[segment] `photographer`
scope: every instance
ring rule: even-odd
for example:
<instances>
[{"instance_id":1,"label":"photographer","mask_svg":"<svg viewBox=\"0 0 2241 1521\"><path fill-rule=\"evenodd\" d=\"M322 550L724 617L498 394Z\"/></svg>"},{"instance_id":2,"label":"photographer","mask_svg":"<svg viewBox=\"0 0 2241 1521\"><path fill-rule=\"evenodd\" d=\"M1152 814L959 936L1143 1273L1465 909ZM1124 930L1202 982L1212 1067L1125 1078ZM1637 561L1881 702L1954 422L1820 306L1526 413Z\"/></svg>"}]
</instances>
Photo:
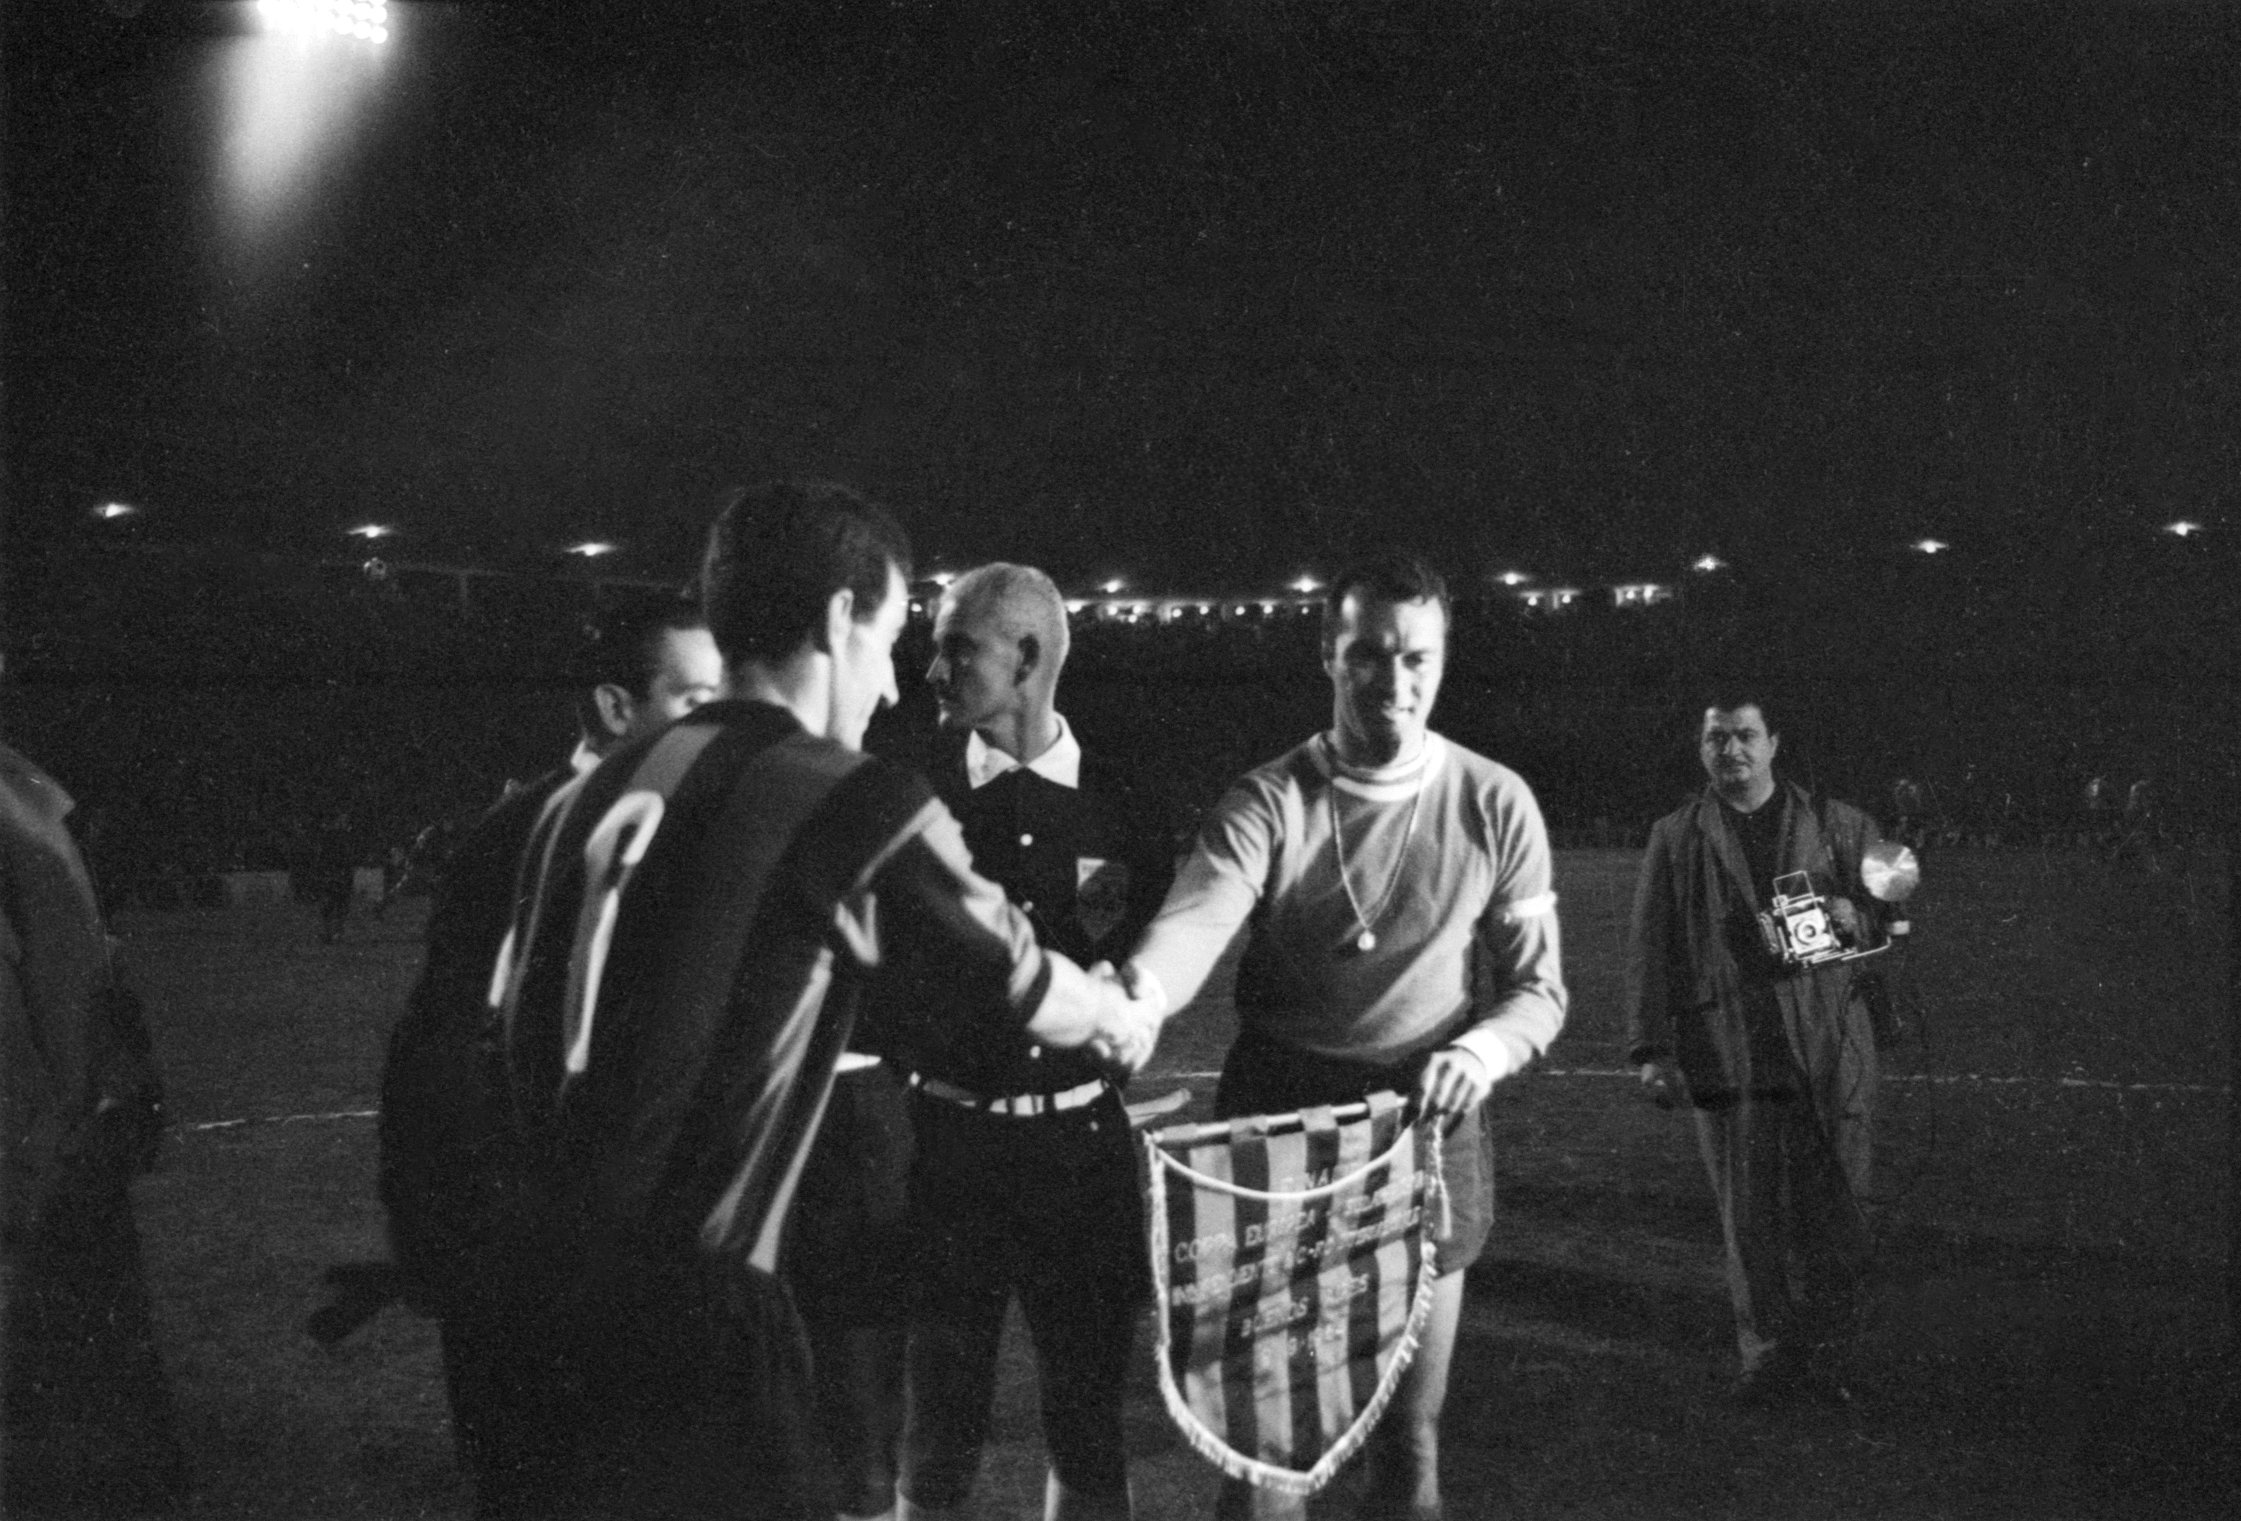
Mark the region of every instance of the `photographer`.
<instances>
[{"instance_id":1,"label":"photographer","mask_svg":"<svg viewBox=\"0 0 2241 1521\"><path fill-rule=\"evenodd\" d=\"M1780 738L1764 697L1750 691L1721 694L1702 712L1698 750L1710 784L1703 795L1656 822L1643 860L1631 925L1627 978L1628 1057L1661 1107L1687 1099L1721 1216L1742 1369L1734 1394L1748 1404L1788 1396L1803 1386L1816 1355L1850 1339L1870 1244L1863 1209L1870 1177L1872 1108L1877 1077L1873 982L1847 954L1880 939L1882 911L1861 883L1861 855L1879 836L1873 821L1849 804L1821 801L1773 774Z\"/></svg>"}]
</instances>

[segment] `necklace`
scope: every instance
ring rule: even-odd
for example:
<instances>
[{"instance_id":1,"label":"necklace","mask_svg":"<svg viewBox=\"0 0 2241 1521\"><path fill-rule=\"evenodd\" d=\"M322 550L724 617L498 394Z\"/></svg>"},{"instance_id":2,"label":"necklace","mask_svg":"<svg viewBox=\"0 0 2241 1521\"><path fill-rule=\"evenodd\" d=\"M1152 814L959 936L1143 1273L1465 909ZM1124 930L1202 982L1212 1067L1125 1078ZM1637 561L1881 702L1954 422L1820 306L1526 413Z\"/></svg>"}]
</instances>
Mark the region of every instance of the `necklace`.
<instances>
[{"instance_id":1,"label":"necklace","mask_svg":"<svg viewBox=\"0 0 2241 1521\"><path fill-rule=\"evenodd\" d=\"M1334 757L1333 783L1325 793L1342 890L1360 929L1352 943L1357 952L1366 953L1376 948L1378 939L1373 926L1391 904L1406 864L1406 853L1412 837L1424 788L1424 779L1420 778L1411 800L1403 837L1385 887L1373 910L1365 913L1353 890L1346 860L1344 838L1336 802L1337 789Z\"/></svg>"}]
</instances>

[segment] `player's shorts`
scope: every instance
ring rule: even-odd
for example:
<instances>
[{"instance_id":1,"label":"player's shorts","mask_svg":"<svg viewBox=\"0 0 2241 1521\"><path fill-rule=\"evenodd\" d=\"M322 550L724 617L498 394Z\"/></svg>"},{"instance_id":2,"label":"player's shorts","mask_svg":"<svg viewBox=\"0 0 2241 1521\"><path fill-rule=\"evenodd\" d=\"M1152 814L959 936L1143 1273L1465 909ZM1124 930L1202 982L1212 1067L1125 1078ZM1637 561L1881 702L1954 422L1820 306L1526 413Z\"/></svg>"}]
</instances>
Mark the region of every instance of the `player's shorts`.
<instances>
[{"instance_id":1,"label":"player's shorts","mask_svg":"<svg viewBox=\"0 0 2241 1521\"><path fill-rule=\"evenodd\" d=\"M825 1324L866 1326L905 1322L913 1289L907 1194L913 1151L908 1089L902 1072L888 1062L839 1073L821 1128L805 1165L793 1208L780 1264L805 1319Z\"/></svg>"}]
</instances>

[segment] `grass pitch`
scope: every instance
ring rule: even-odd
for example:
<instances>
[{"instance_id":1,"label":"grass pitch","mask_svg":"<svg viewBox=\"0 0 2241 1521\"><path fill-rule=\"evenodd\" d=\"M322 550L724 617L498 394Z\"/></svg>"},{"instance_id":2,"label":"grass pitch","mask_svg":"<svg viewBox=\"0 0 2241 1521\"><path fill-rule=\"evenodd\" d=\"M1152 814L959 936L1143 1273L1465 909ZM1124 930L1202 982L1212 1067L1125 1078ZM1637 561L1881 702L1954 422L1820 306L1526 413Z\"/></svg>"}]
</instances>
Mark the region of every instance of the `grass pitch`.
<instances>
[{"instance_id":1,"label":"grass pitch","mask_svg":"<svg viewBox=\"0 0 2241 1521\"><path fill-rule=\"evenodd\" d=\"M1902 979L1915 991L1921 1035L1887 1056L1878 1217L1885 1250L1865 1340L1842 1374L1850 1400L1777 1412L1736 1412L1719 1400L1733 1357L1712 1204L1685 1121L1648 1107L1619 1068L1619 959L1635 857L1618 851L1559 854L1572 1022L1542 1068L1502 1087L1494 1103L1503 1199L1495 1243L1474 1275L1444 1436L1451 1517L2229 1517L2241 1495L2224 1279L2231 1178L2223 863L2124 876L2066 854L1959 852L1932 859ZM417 904L321 946L310 911L281 907L127 917L131 969L149 994L180 1132L137 1196L163 1340L200 1486L195 1515L248 1518L465 1517L469 1495L454 1469L431 1328L393 1310L332 1352L303 1334L327 1264L382 1255L371 1114L382 1043L417 966ZM1015 1333L977 1508L990 1521L1040 1516L1042 1478L1030 1356ZM1140 1355L1128 1410L1140 1516L1209 1514L1213 1474L1171 1431ZM1204 1116L1230 1023L1217 1004L1177 1024L1136 1096L1191 1088L1182 1120ZM1325 1509L1345 1515L1346 1480Z\"/></svg>"}]
</instances>

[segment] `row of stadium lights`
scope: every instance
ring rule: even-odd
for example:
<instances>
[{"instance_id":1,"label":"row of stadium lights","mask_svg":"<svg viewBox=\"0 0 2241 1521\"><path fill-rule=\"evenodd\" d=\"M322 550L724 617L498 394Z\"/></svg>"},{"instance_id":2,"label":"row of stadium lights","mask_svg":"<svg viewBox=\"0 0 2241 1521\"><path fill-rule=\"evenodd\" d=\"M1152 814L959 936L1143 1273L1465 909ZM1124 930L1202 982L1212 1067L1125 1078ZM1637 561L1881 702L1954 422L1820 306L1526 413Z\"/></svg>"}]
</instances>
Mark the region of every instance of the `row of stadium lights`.
<instances>
[{"instance_id":1,"label":"row of stadium lights","mask_svg":"<svg viewBox=\"0 0 2241 1521\"><path fill-rule=\"evenodd\" d=\"M559 552L590 560L617 553L621 547L611 541L587 540L563 547ZM140 515L140 507L112 500L93 508L94 518L111 523ZM369 544L398 535L399 530L392 525L367 523L343 531ZM1660 589L1653 582L1617 587L1621 601L1661 601ZM2161 526L2161 532L2184 540L2206 532L2203 523L2183 518ZM1510 568L1493 578L1530 599L1537 594L1523 590L1535 579L1528 573ZM1927 536L1908 545L1912 551L1933 557L1953 549L1951 542ZM1691 562L1691 569L1702 575L1725 569L1728 562L1708 552ZM1303 596L1320 591L1323 584L1311 576L1300 576L1286 589ZM1110 578L1099 584L1098 591L1107 597L1123 595L1128 589L1122 578ZM1566 588L1539 593L1552 598L1552 605L1565 606L1579 595L1576 589ZM930 578L937 586L945 588L955 579L954 573L940 572ZM1238 606L1239 614L1246 612L1245 604Z\"/></svg>"},{"instance_id":2,"label":"row of stadium lights","mask_svg":"<svg viewBox=\"0 0 2241 1521\"><path fill-rule=\"evenodd\" d=\"M389 40L387 0L257 0L257 11L273 29L311 34L328 32L379 45Z\"/></svg>"}]
</instances>

